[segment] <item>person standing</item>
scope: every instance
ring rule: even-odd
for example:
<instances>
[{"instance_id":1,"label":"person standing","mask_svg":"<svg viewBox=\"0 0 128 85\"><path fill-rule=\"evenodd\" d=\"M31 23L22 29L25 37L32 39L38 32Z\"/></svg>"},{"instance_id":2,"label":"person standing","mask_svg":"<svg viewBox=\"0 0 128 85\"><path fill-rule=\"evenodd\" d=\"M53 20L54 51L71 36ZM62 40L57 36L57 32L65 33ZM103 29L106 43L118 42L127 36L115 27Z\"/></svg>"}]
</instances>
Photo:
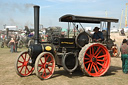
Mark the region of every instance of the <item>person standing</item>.
<instances>
[{"instance_id":1,"label":"person standing","mask_svg":"<svg viewBox=\"0 0 128 85\"><path fill-rule=\"evenodd\" d=\"M120 34L125 36L125 33L124 28L122 28L121 32L122 33Z\"/></svg>"},{"instance_id":2,"label":"person standing","mask_svg":"<svg viewBox=\"0 0 128 85\"><path fill-rule=\"evenodd\" d=\"M19 37L16 33L15 38L15 52L17 52L17 47L19 39Z\"/></svg>"},{"instance_id":3,"label":"person standing","mask_svg":"<svg viewBox=\"0 0 128 85\"><path fill-rule=\"evenodd\" d=\"M121 54L122 65L122 69L124 73L128 73L128 49L127 40L125 39L124 38L122 44L120 48Z\"/></svg>"},{"instance_id":4,"label":"person standing","mask_svg":"<svg viewBox=\"0 0 128 85\"><path fill-rule=\"evenodd\" d=\"M12 54L14 51L14 50L15 46L14 48L15 42L13 38L12 37L9 43L11 50Z\"/></svg>"}]
</instances>

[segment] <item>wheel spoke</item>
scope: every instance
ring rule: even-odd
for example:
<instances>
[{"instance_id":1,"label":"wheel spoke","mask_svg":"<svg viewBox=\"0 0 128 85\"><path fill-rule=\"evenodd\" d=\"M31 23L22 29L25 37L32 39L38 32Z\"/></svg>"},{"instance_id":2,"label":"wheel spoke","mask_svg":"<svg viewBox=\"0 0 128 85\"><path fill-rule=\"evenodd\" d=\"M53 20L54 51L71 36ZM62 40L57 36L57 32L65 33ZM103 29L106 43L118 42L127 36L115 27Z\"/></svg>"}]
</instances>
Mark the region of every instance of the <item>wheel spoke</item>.
<instances>
[{"instance_id":1,"label":"wheel spoke","mask_svg":"<svg viewBox=\"0 0 128 85\"><path fill-rule=\"evenodd\" d=\"M98 64L103 67L101 68L104 68L104 65L98 62L96 63Z\"/></svg>"},{"instance_id":2,"label":"wheel spoke","mask_svg":"<svg viewBox=\"0 0 128 85\"><path fill-rule=\"evenodd\" d=\"M37 65L40 67L42 67L42 65L40 64Z\"/></svg>"},{"instance_id":3,"label":"wheel spoke","mask_svg":"<svg viewBox=\"0 0 128 85\"><path fill-rule=\"evenodd\" d=\"M23 67L23 65L19 66L18 67L18 68Z\"/></svg>"},{"instance_id":4,"label":"wheel spoke","mask_svg":"<svg viewBox=\"0 0 128 85\"><path fill-rule=\"evenodd\" d=\"M92 62L90 67L90 71L91 71L93 64L93 62Z\"/></svg>"},{"instance_id":5,"label":"wheel spoke","mask_svg":"<svg viewBox=\"0 0 128 85\"><path fill-rule=\"evenodd\" d=\"M41 59L40 60L42 64L44 64Z\"/></svg>"},{"instance_id":6,"label":"wheel spoke","mask_svg":"<svg viewBox=\"0 0 128 85\"><path fill-rule=\"evenodd\" d=\"M24 58L26 61L26 55L28 54L25 54L25 58Z\"/></svg>"},{"instance_id":7,"label":"wheel spoke","mask_svg":"<svg viewBox=\"0 0 128 85\"><path fill-rule=\"evenodd\" d=\"M49 68L47 68L50 73L51 75L52 73Z\"/></svg>"},{"instance_id":8,"label":"wheel spoke","mask_svg":"<svg viewBox=\"0 0 128 85\"><path fill-rule=\"evenodd\" d=\"M26 74L26 69L27 69L25 65L25 76Z\"/></svg>"},{"instance_id":9,"label":"wheel spoke","mask_svg":"<svg viewBox=\"0 0 128 85\"><path fill-rule=\"evenodd\" d=\"M46 59L46 61L47 61L50 55L48 55Z\"/></svg>"},{"instance_id":10,"label":"wheel spoke","mask_svg":"<svg viewBox=\"0 0 128 85\"><path fill-rule=\"evenodd\" d=\"M89 60L89 58L84 58L84 60Z\"/></svg>"},{"instance_id":11,"label":"wheel spoke","mask_svg":"<svg viewBox=\"0 0 128 85\"><path fill-rule=\"evenodd\" d=\"M24 66L23 65L20 71L21 74L21 70L22 71Z\"/></svg>"},{"instance_id":12,"label":"wheel spoke","mask_svg":"<svg viewBox=\"0 0 128 85\"><path fill-rule=\"evenodd\" d=\"M52 65L48 65L48 67L54 67Z\"/></svg>"},{"instance_id":13,"label":"wheel spoke","mask_svg":"<svg viewBox=\"0 0 128 85\"><path fill-rule=\"evenodd\" d=\"M96 73L97 73L96 67L93 65L93 67Z\"/></svg>"},{"instance_id":14,"label":"wheel spoke","mask_svg":"<svg viewBox=\"0 0 128 85\"><path fill-rule=\"evenodd\" d=\"M97 64L95 64L98 71L100 70Z\"/></svg>"},{"instance_id":15,"label":"wheel spoke","mask_svg":"<svg viewBox=\"0 0 128 85\"><path fill-rule=\"evenodd\" d=\"M40 72L43 68L42 66L38 72Z\"/></svg>"},{"instance_id":16,"label":"wheel spoke","mask_svg":"<svg viewBox=\"0 0 128 85\"><path fill-rule=\"evenodd\" d=\"M42 77L44 77L44 74L45 68L42 74Z\"/></svg>"},{"instance_id":17,"label":"wheel spoke","mask_svg":"<svg viewBox=\"0 0 128 85\"><path fill-rule=\"evenodd\" d=\"M97 61L105 62L107 60L103 60L97 59Z\"/></svg>"},{"instance_id":18,"label":"wheel spoke","mask_svg":"<svg viewBox=\"0 0 128 85\"><path fill-rule=\"evenodd\" d=\"M94 48L92 46L92 55L94 55Z\"/></svg>"},{"instance_id":19,"label":"wheel spoke","mask_svg":"<svg viewBox=\"0 0 128 85\"><path fill-rule=\"evenodd\" d=\"M47 76L45 67L44 70L45 76Z\"/></svg>"},{"instance_id":20,"label":"wheel spoke","mask_svg":"<svg viewBox=\"0 0 128 85\"><path fill-rule=\"evenodd\" d=\"M90 56L91 54L91 46L89 50L90 52Z\"/></svg>"},{"instance_id":21,"label":"wheel spoke","mask_svg":"<svg viewBox=\"0 0 128 85\"><path fill-rule=\"evenodd\" d=\"M18 62L23 63L25 63L19 60L18 61Z\"/></svg>"},{"instance_id":22,"label":"wheel spoke","mask_svg":"<svg viewBox=\"0 0 128 85\"><path fill-rule=\"evenodd\" d=\"M87 70L89 70L90 64L91 64L90 62L87 68Z\"/></svg>"},{"instance_id":23,"label":"wheel spoke","mask_svg":"<svg viewBox=\"0 0 128 85\"><path fill-rule=\"evenodd\" d=\"M30 72L31 72L35 69L34 68L33 66Z\"/></svg>"},{"instance_id":24,"label":"wheel spoke","mask_svg":"<svg viewBox=\"0 0 128 85\"><path fill-rule=\"evenodd\" d=\"M86 53L85 56L86 54L89 58L90 56L90 55Z\"/></svg>"},{"instance_id":25,"label":"wheel spoke","mask_svg":"<svg viewBox=\"0 0 128 85\"><path fill-rule=\"evenodd\" d=\"M108 56L105 54L106 55L97 56L97 58L100 58Z\"/></svg>"},{"instance_id":26,"label":"wheel spoke","mask_svg":"<svg viewBox=\"0 0 128 85\"><path fill-rule=\"evenodd\" d=\"M29 57L27 61L31 60L30 59L30 57Z\"/></svg>"},{"instance_id":27,"label":"wheel spoke","mask_svg":"<svg viewBox=\"0 0 128 85\"><path fill-rule=\"evenodd\" d=\"M84 62L84 64L90 63L92 61L86 61L88 62Z\"/></svg>"},{"instance_id":28,"label":"wheel spoke","mask_svg":"<svg viewBox=\"0 0 128 85\"><path fill-rule=\"evenodd\" d=\"M45 61L46 64L46 55L44 55Z\"/></svg>"},{"instance_id":29,"label":"wheel spoke","mask_svg":"<svg viewBox=\"0 0 128 85\"><path fill-rule=\"evenodd\" d=\"M95 52L94 55L96 55L100 48L99 46L98 48Z\"/></svg>"},{"instance_id":30,"label":"wheel spoke","mask_svg":"<svg viewBox=\"0 0 128 85\"><path fill-rule=\"evenodd\" d=\"M96 57L101 53L101 49L97 54Z\"/></svg>"},{"instance_id":31,"label":"wheel spoke","mask_svg":"<svg viewBox=\"0 0 128 85\"><path fill-rule=\"evenodd\" d=\"M55 61L51 60L48 64L53 63Z\"/></svg>"},{"instance_id":32,"label":"wheel spoke","mask_svg":"<svg viewBox=\"0 0 128 85\"><path fill-rule=\"evenodd\" d=\"M27 66L26 67L26 68L29 74L29 72L30 72Z\"/></svg>"},{"instance_id":33,"label":"wheel spoke","mask_svg":"<svg viewBox=\"0 0 128 85\"><path fill-rule=\"evenodd\" d=\"M22 54L23 61L24 60L25 62L25 59Z\"/></svg>"}]
</instances>

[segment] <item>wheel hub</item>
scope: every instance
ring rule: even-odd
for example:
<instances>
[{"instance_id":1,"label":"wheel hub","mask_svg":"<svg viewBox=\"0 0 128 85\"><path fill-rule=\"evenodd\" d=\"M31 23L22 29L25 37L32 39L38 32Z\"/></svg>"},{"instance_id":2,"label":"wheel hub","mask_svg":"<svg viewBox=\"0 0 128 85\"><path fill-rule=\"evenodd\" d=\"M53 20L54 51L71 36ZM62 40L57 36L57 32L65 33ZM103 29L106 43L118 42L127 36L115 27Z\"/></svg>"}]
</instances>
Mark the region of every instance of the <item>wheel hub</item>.
<instances>
[{"instance_id":1,"label":"wheel hub","mask_svg":"<svg viewBox=\"0 0 128 85\"><path fill-rule=\"evenodd\" d=\"M45 68L48 68L48 64L47 65L46 63Z\"/></svg>"},{"instance_id":2,"label":"wheel hub","mask_svg":"<svg viewBox=\"0 0 128 85\"><path fill-rule=\"evenodd\" d=\"M92 59L93 62L96 62L96 58L94 56Z\"/></svg>"},{"instance_id":3,"label":"wheel hub","mask_svg":"<svg viewBox=\"0 0 128 85\"><path fill-rule=\"evenodd\" d=\"M27 62L28 64L27 60L25 63L24 61L24 66L27 66Z\"/></svg>"}]
</instances>

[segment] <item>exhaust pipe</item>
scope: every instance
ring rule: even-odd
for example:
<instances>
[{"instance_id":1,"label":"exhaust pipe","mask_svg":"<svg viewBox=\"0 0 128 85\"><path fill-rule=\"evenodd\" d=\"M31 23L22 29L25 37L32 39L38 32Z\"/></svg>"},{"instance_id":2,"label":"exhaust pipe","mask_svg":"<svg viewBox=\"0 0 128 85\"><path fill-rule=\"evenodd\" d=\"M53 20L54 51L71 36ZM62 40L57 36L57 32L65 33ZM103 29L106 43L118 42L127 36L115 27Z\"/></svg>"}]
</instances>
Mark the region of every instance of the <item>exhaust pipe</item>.
<instances>
[{"instance_id":1,"label":"exhaust pipe","mask_svg":"<svg viewBox=\"0 0 128 85\"><path fill-rule=\"evenodd\" d=\"M39 8L41 7L37 6L34 6L34 33L35 31L34 38L34 43L37 44L39 43Z\"/></svg>"}]
</instances>

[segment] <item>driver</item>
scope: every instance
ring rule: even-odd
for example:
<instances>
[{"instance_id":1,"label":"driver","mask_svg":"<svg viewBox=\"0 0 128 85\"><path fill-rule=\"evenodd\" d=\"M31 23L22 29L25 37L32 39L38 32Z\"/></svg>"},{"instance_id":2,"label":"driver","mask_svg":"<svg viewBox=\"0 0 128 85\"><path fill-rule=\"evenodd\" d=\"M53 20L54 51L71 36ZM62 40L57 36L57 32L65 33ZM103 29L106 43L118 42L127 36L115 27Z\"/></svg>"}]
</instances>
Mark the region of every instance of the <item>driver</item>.
<instances>
[{"instance_id":1,"label":"driver","mask_svg":"<svg viewBox=\"0 0 128 85\"><path fill-rule=\"evenodd\" d=\"M101 28L96 27L93 29L94 33L92 37L93 41L95 42L99 41L103 41L104 40L103 33L100 31L98 30Z\"/></svg>"}]
</instances>

